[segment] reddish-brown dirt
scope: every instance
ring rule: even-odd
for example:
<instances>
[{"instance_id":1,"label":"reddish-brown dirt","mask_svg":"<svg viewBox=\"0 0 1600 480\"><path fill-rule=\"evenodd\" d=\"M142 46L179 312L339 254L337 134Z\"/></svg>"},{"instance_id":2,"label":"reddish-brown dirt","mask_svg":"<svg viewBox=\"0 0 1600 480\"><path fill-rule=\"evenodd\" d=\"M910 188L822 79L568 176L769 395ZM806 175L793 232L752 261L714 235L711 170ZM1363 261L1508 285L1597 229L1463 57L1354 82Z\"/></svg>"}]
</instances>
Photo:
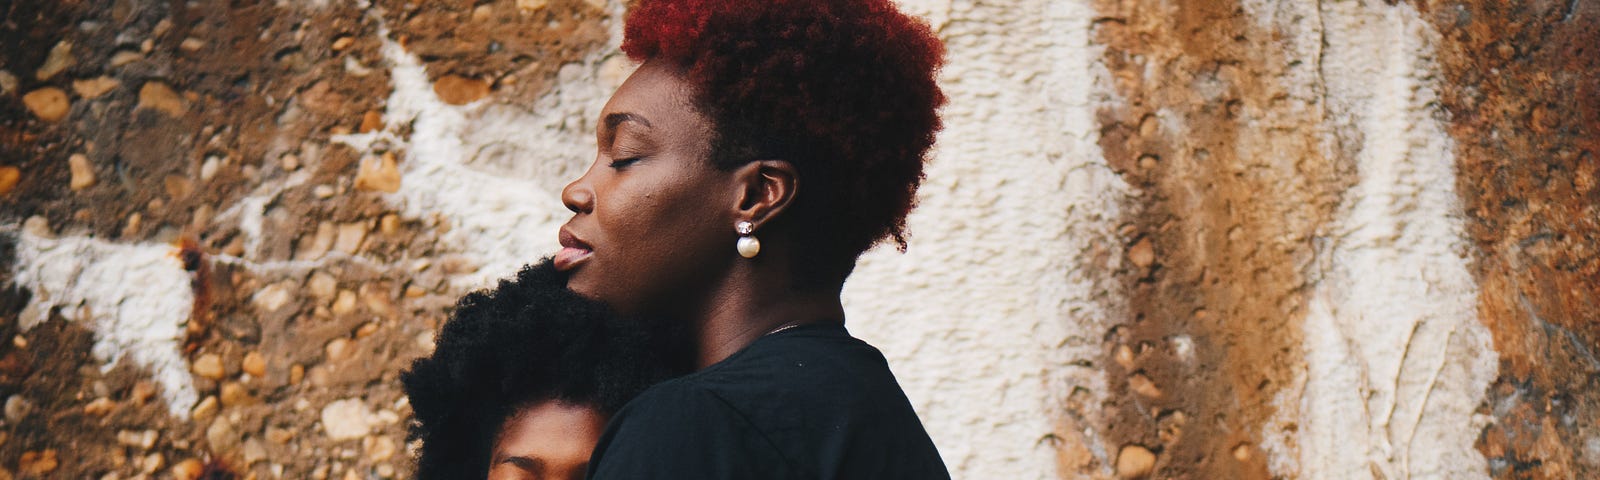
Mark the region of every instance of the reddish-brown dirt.
<instances>
[{"instance_id":1,"label":"reddish-brown dirt","mask_svg":"<svg viewBox=\"0 0 1600 480\"><path fill-rule=\"evenodd\" d=\"M1470 1L1418 1L1420 7L1446 40L1439 53L1446 79L1442 93L1457 147L1458 188L1470 220L1468 231L1475 244L1475 270L1482 290L1478 313L1492 331L1501 360L1501 375L1489 392L1483 411L1494 419L1477 442L1496 478L1593 478L1600 475L1600 447L1593 443L1600 435L1600 107L1600 5L1593 2Z\"/></svg>"},{"instance_id":2,"label":"reddish-brown dirt","mask_svg":"<svg viewBox=\"0 0 1600 480\"><path fill-rule=\"evenodd\" d=\"M1154 478L1269 478L1260 428L1274 413L1275 394L1290 384L1301 367L1299 320L1303 315L1305 276L1317 230L1331 215L1351 175L1338 159L1325 157L1318 139L1323 107L1315 92L1289 90L1293 68L1310 68L1286 59L1281 35L1256 28L1235 2L1099 1L1095 39L1106 46L1105 58L1121 105L1101 111L1102 146L1109 164L1138 189L1139 210L1129 216L1123 229L1130 270L1121 273L1129 293L1127 322L1107 335L1106 371L1114 394L1107 409L1112 445L1139 445L1157 454Z\"/></svg>"}]
</instances>

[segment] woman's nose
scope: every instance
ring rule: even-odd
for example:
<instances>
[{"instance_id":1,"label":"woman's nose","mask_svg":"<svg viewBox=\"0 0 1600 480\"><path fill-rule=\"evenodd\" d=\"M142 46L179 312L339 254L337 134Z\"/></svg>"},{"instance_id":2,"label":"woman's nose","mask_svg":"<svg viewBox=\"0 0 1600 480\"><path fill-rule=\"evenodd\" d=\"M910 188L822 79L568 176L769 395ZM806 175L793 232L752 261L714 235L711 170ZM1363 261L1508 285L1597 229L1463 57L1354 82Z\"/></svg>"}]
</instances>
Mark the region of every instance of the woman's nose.
<instances>
[{"instance_id":1,"label":"woman's nose","mask_svg":"<svg viewBox=\"0 0 1600 480\"><path fill-rule=\"evenodd\" d=\"M593 191L588 182L588 174L587 172L564 187L561 194L563 204L571 211L575 213L590 213L593 208L594 196Z\"/></svg>"}]
</instances>

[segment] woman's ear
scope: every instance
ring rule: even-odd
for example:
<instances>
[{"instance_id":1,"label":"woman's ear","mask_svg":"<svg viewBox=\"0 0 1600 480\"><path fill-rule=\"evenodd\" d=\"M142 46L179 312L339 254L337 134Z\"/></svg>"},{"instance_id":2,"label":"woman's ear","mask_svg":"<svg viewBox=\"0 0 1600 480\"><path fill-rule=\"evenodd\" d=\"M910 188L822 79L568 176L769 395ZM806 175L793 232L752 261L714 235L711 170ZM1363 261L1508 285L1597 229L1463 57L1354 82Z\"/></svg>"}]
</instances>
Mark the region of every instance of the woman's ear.
<instances>
[{"instance_id":1,"label":"woman's ear","mask_svg":"<svg viewBox=\"0 0 1600 480\"><path fill-rule=\"evenodd\" d=\"M737 167L734 175L741 189L735 212L738 218L750 221L758 228L783 212L794 202L799 186L797 171L790 162L782 160L757 160Z\"/></svg>"}]
</instances>

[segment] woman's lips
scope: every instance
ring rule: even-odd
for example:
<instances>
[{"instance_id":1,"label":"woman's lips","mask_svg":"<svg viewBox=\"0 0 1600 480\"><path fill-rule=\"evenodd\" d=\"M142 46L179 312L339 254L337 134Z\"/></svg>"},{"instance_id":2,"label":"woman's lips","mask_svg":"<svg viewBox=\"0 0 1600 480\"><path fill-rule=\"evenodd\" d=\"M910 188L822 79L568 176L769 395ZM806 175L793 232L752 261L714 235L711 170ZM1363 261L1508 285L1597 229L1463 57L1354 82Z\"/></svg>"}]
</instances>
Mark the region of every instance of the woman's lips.
<instances>
[{"instance_id":1,"label":"woman's lips","mask_svg":"<svg viewBox=\"0 0 1600 480\"><path fill-rule=\"evenodd\" d=\"M558 238L559 244L563 247L555 256L553 262L556 269L563 272L571 270L583 261L592 256L593 252L591 246L579 239L564 226L559 232Z\"/></svg>"},{"instance_id":2,"label":"woman's lips","mask_svg":"<svg viewBox=\"0 0 1600 480\"><path fill-rule=\"evenodd\" d=\"M575 268L578 264L592 256L592 251L586 249L571 247L563 247L555 256L553 262L556 269L564 272Z\"/></svg>"}]
</instances>

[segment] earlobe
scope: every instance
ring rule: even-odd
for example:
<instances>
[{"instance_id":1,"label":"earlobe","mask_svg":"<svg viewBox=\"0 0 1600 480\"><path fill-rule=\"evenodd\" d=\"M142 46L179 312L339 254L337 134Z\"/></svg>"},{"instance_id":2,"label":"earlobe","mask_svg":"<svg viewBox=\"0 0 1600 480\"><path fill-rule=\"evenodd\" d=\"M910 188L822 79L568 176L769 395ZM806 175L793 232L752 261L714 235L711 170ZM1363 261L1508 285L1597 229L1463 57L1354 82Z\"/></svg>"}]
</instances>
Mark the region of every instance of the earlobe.
<instances>
[{"instance_id":1,"label":"earlobe","mask_svg":"<svg viewBox=\"0 0 1600 480\"><path fill-rule=\"evenodd\" d=\"M798 192L799 182L797 171L790 162L782 160L757 160L739 167L737 174L742 186L742 192L736 213L738 218L752 222L757 229L772 219L778 216L792 204Z\"/></svg>"}]
</instances>

